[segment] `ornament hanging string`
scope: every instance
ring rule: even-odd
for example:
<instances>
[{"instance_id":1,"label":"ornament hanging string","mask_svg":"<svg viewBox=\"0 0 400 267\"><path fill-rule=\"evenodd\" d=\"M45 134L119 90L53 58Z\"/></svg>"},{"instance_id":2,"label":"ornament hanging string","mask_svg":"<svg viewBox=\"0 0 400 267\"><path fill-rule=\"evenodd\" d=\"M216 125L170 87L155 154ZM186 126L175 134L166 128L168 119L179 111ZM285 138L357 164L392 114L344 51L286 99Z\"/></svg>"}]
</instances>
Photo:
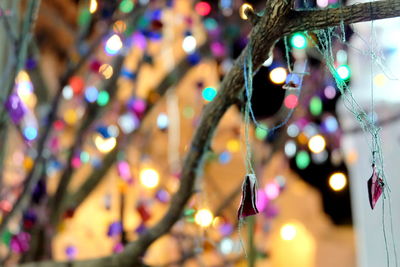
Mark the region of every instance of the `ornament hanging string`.
<instances>
[{"instance_id":1,"label":"ornament hanging string","mask_svg":"<svg viewBox=\"0 0 400 267\"><path fill-rule=\"evenodd\" d=\"M341 94L344 105L353 115L356 118L364 132L368 132L371 136L372 140L370 146L373 166L377 168L377 173L382 180L384 185L383 196L382 204L384 213L384 203L385 199L388 199L390 205L390 188L385 176L381 141L379 133L380 129L375 123L373 116L368 116L367 113L355 99L349 86L345 81L341 79L335 67L332 46L332 37L338 36L334 32L337 28L331 27L326 29L315 31L318 40L318 44L307 34L308 38L314 43L316 48L322 55L325 60L327 68L331 73ZM382 217L383 227L383 231L387 255L389 255L384 221L385 214L383 213ZM397 267L397 256L395 243L393 237L393 231L391 229L392 240L396 265ZM343 31L343 27L339 27L342 31L342 36L341 41L345 41L345 36ZM371 62L376 59L376 54L371 52ZM392 220L391 211L389 211L391 228L392 229ZM389 256L387 258L387 264L389 267ZM373 104L373 96L371 100Z\"/></svg>"}]
</instances>

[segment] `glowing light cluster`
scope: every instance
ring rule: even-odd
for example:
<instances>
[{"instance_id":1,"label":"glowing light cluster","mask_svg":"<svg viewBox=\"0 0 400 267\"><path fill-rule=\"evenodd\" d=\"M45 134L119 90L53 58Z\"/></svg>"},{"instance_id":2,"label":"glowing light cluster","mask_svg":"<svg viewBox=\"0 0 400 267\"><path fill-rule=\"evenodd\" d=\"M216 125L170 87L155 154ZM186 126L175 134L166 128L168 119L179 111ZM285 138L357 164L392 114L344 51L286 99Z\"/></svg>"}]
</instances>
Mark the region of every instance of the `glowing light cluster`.
<instances>
[{"instance_id":1,"label":"glowing light cluster","mask_svg":"<svg viewBox=\"0 0 400 267\"><path fill-rule=\"evenodd\" d=\"M276 84L282 84L286 81L287 75L287 71L285 68L281 67L276 67L278 68L275 68L269 73L269 77L272 82Z\"/></svg>"},{"instance_id":2,"label":"glowing light cluster","mask_svg":"<svg viewBox=\"0 0 400 267\"><path fill-rule=\"evenodd\" d=\"M311 137L308 143L308 146L310 150L314 153L318 153L322 152L325 148L326 144L326 142L323 136L319 135L314 135L316 136Z\"/></svg>"},{"instance_id":3,"label":"glowing light cluster","mask_svg":"<svg viewBox=\"0 0 400 267\"><path fill-rule=\"evenodd\" d=\"M297 234L297 230L295 225L293 224L288 223L288 224L283 225L280 230L280 235L282 239L286 241L290 241L294 239L296 239L295 238Z\"/></svg>"},{"instance_id":4,"label":"glowing light cluster","mask_svg":"<svg viewBox=\"0 0 400 267\"><path fill-rule=\"evenodd\" d=\"M99 69L99 73L103 75L102 76L106 79L108 79L112 77L113 73L113 69L111 65L107 64L102 64Z\"/></svg>"},{"instance_id":5,"label":"glowing light cluster","mask_svg":"<svg viewBox=\"0 0 400 267\"><path fill-rule=\"evenodd\" d=\"M96 134L94 137L94 142L98 150L103 153L107 153L109 152L116 146L117 142L115 137L103 138L100 134Z\"/></svg>"},{"instance_id":6,"label":"glowing light cluster","mask_svg":"<svg viewBox=\"0 0 400 267\"><path fill-rule=\"evenodd\" d=\"M342 65L340 66L336 69L338 77L342 80L346 80L350 79L351 73L350 67L347 65Z\"/></svg>"},{"instance_id":7,"label":"glowing light cluster","mask_svg":"<svg viewBox=\"0 0 400 267\"><path fill-rule=\"evenodd\" d=\"M207 209L201 209L197 211L194 218L196 224L197 224L202 227L207 227L211 225L213 221L213 217L214 217L211 211Z\"/></svg>"},{"instance_id":8,"label":"glowing light cluster","mask_svg":"<svg viewBox=\"0 0 400 267\"><path fill-rule=\"evenodd\" d=\"M90 0L89 8L89 12L93 14L94 13L96 12L98 5L97 0Z\"/></svg>"},{"instance_id":9,"label":"glowing light cluster","mask_svg":"<svg viewBox=\"0 0 400 267\"><path fill-rule=\"evenodd\" d=\"M333 174L332 174L329 179L329 184L333 191L340 191L344 189L347 184L347 178L345 174L340 172L338 172Z\"/></svg>"},{"instance_id":10,"label":"glowing light cluster","mask_svg":"<svg viewBox=\"0 0 400 267\"><path fill-rule=\"evenodd\" d=\"M195 51L197 44L197 42L194 36L190 35L186 35L188 36L185 36L182 43L182 47L185 52L189 54L191 54Z\"/></svg>"},{"instance_id":11,"label":"glowing light cluster","mask_svg":"<svg viewBox=\"0 0 400 267\"><path fill-rule=\"evenodd\" d=\"M159 183L159 174L155 169L151 168L145 168L141 170L139 175L140 183L145 187L151 189L157 187Z\"/></svg>"},{"instance_id":12,"label":"glowing light cluster","mask_svg":"<svg viewBox=\"0 0 400 267\"><path fill-rule=\"evenodd\" d=\"M105 51L110 55L114 55L118 53L120 51L123 46L122 40L121 39L117 34L113 34L106 42L105 47Z\"/></svg>"}]
</instances>

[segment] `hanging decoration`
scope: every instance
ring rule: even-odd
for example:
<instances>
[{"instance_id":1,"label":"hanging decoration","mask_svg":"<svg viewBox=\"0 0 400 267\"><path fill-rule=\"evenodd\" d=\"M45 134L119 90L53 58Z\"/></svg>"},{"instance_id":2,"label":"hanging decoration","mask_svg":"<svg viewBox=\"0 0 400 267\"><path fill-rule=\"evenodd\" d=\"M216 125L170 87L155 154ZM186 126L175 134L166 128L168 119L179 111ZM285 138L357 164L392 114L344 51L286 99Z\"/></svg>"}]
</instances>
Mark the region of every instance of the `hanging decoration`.
<instances>
[{"instance_id":1,"label":"hanging decoration","mask_svg":"<svg viewBox=\"0 0 400 267\"><path fill-rule=\"evenodd\" d=\"M384 183L383 184L383 179L379 177L376 171L376 168L374 163L372 166L373 172L369 180L368 181L368 193L371 209L375 209L374 208L381 195L383 191Z\"/></svg>"}]
</instances>

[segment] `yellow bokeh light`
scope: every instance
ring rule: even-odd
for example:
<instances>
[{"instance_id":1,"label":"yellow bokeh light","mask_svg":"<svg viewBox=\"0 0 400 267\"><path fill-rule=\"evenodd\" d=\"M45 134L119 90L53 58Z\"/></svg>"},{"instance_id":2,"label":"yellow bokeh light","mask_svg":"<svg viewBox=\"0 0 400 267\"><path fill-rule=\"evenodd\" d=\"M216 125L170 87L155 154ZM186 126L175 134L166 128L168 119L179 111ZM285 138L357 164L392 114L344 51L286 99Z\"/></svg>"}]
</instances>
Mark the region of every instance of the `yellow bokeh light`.
<instances>
[{"instance_id":1,"label":"yellow bokeh light","mask_svg":"<svg viewBox=\"0 0 400 267\"><path fill-rule=\"evenodd\" d=\"M230 152L238 152L240 149L240 143L238 139L232 139L227 142L227 150Z\"/></svg>"},{"instance_id":2,"label":"yellow bokeh light","mask_svg":"<svg viewBox=\"0 0 400 267\"><path fill-rule=\"evenodd\" d=\"M89 12L93 14L97 9L98 5L97 0L90 0L89 11Z\"/></svg>"},{"instance_id":3,"label":"yellow bokeh light","mask_svg":"<svg viewBox=\"0 0 400 267\"><path fill-rule=\"evenodd\" d=\"M339 172L332 174L329 179L329 184L331 188L335 191L339 191L343 189L347 184L347 179L346 175L340 172Z\"/></svg>"},{"instance_id":4,"label":"yellow bokeh light","mask_svg":"<svg viewBox=\"0 0 400 267\"><path fill-rule=\"evenodd\" d=\"M276 84L283 84L286 80L287 76L287 72L285 68L281 67L277 67L270 72L269 76L271 81Z\"/></svg>"},{"instance_id":5,"label":"yellow bokeh light","mask_svg":"<svg viewBox=\"0 0 400 267\"><path fill-rule=\"evenodd\" d=\"M286 223L288 224L283 225L280 230L280 235L283 240L289 241L293 240L296 236L297 234L297 230L295 225L290 223Z\"/></svg>"},{"instance_id":6,"label":"yellow bokeh light","mask_svg":"<svg viewBox=\"0 0 400 267\"><path fill-rule=\"evenodd\" d=\"M16 78L16 83L25 82L30 82L30 78L28 74L25 70L21 70L18 74Z\"/></svg>"},{"instance_id":7,"label":"yellow bokeh light","mask_svg":"<svg viewBox=\"0 0 400 267\"><path fill-rule=\"evenodd\" d=\"M99 73L102 74L105 79L110 79L113 74L113 69L111 65L107 64L102 64L99 69Z\"/></svg>"},{"instance_id":8,"label":"yellow bokeh light","mask_svg":"<svg viewBox=\"0 0 400 267\"><path fill-rule=\"evenodd\" d=\"M145 168L141 170L139 176L140 182L144 187L149 188L154 188L158 186L159 182L159 174L155 169L149 168Z\"/></svg>"},{"instance_id":9,"label":"yellow bokeh light","mask_svg":"<svg viewBox=\"0 0 400 267\"><path fill-rule=\"evenodd\" d=\"M254 10L251 4L247 3L246 3L242 4L242 5L239 10L239 14L240 16L243 20L247 20L248 18L248 16L246 14L246 10L249 9L252 11Z\"/></svg>"},{"instance_id":10,"label":"yellow bokeh light","mask_svg":"<svg viewBox=\"0 0 400 267\"><path fill-rule=\"evenodd\" d=\"M319 135L315 135L309 140L308 145L309 149L314 153L316 153L316 154L321 152L325 149L326 145L326 142L323 136Z\"/></svg>"},{"instance_id":11,"label":"yellow bokeh light","mask_svg":"<svg viewBox=\"0 0 400 267\"><path fill-rule=\"evenodd\" d=\"M201 209L197 211L194 218L196 224L197 224L202 227L207 227L211 225L213 221L213 215L211 211L207 209Z\"/></svg>"},{"instance_id":12,"label":"yellow bokeh light","mask_svg":"<svg viewBox=\"0 0 400 267\"><path fill-rule=\"evenodd\" d=\"M78 116L77 112L73 109L69 109L64 112L64 116L63 117L65 122L70 125L74 125L77 121L78 120Z\"/></svg>"},{"instance_id":13,"label":"yellow bokeh light","mask_svg":"<svg viewBox=\"0 0 400 267\"><path fill-rule=\"evenodd\" d=\"M115 22L113 26L113 30L118 33L121 33L125 32L126 28L126 23L124 22L125 21L119 20Z\"/></svg>"},{"instance_id":14,"label":"yellow bokeh light","mask_svg":"<svg viewBox=\"0 0 400 267\"><path fill-rule=\"evenodd\" d=\"M375 76L373 80L375 85L379 87L384 87L386 84L388 80L386 76L384 75L386 74L380 73Z\"/></svg>"},{"instance_id":15,"label":"yellow bokeh light","mask_svg":"<svg viewBox=\"0 0 400 267\"><path fill-rule=\"evenodd\" d=\"M109 152L116 146L117 142L115 137L105 138L98 134L96 134L94 138L94 140L96 147L99 151L103 153L107 153Z\"/></svg>"}]
</instances>

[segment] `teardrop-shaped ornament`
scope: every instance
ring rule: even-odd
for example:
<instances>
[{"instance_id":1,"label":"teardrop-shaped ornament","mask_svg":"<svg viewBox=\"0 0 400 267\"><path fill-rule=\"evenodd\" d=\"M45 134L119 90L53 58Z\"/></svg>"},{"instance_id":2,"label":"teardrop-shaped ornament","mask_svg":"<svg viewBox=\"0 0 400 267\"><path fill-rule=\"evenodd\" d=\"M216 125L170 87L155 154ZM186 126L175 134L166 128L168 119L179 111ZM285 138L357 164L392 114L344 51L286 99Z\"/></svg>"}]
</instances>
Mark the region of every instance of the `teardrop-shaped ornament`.
<instances>
[{"instance_id":1,"label":"teardrop-shaped ornament","mask_svg":"<svg viewBox=\"0 0 400 267\"><path fill-rule=\"evenodd\" d=\"M247 174L243 183L242 188L242 194L241 203L238 210L238 218L239 220L245 218L245 217L257 214L259 212L256 205L256 181L257 183L256 176L253 174Z\"/></svg>"},{"instance_id":2,"label":"teardrop-shaped ornament","mask_svg":"<svg viewBox=\"0 0 400 267\"><path fill-rule=\"evenodd\" d=\"M373 168L373 172L368 182L368 193L370 205L373 210L375 206L383 191L384 184L382 178L378 176L378 174L376 171L376 167L373 163L372 168Z\"/></svg>"}]
</instances>

